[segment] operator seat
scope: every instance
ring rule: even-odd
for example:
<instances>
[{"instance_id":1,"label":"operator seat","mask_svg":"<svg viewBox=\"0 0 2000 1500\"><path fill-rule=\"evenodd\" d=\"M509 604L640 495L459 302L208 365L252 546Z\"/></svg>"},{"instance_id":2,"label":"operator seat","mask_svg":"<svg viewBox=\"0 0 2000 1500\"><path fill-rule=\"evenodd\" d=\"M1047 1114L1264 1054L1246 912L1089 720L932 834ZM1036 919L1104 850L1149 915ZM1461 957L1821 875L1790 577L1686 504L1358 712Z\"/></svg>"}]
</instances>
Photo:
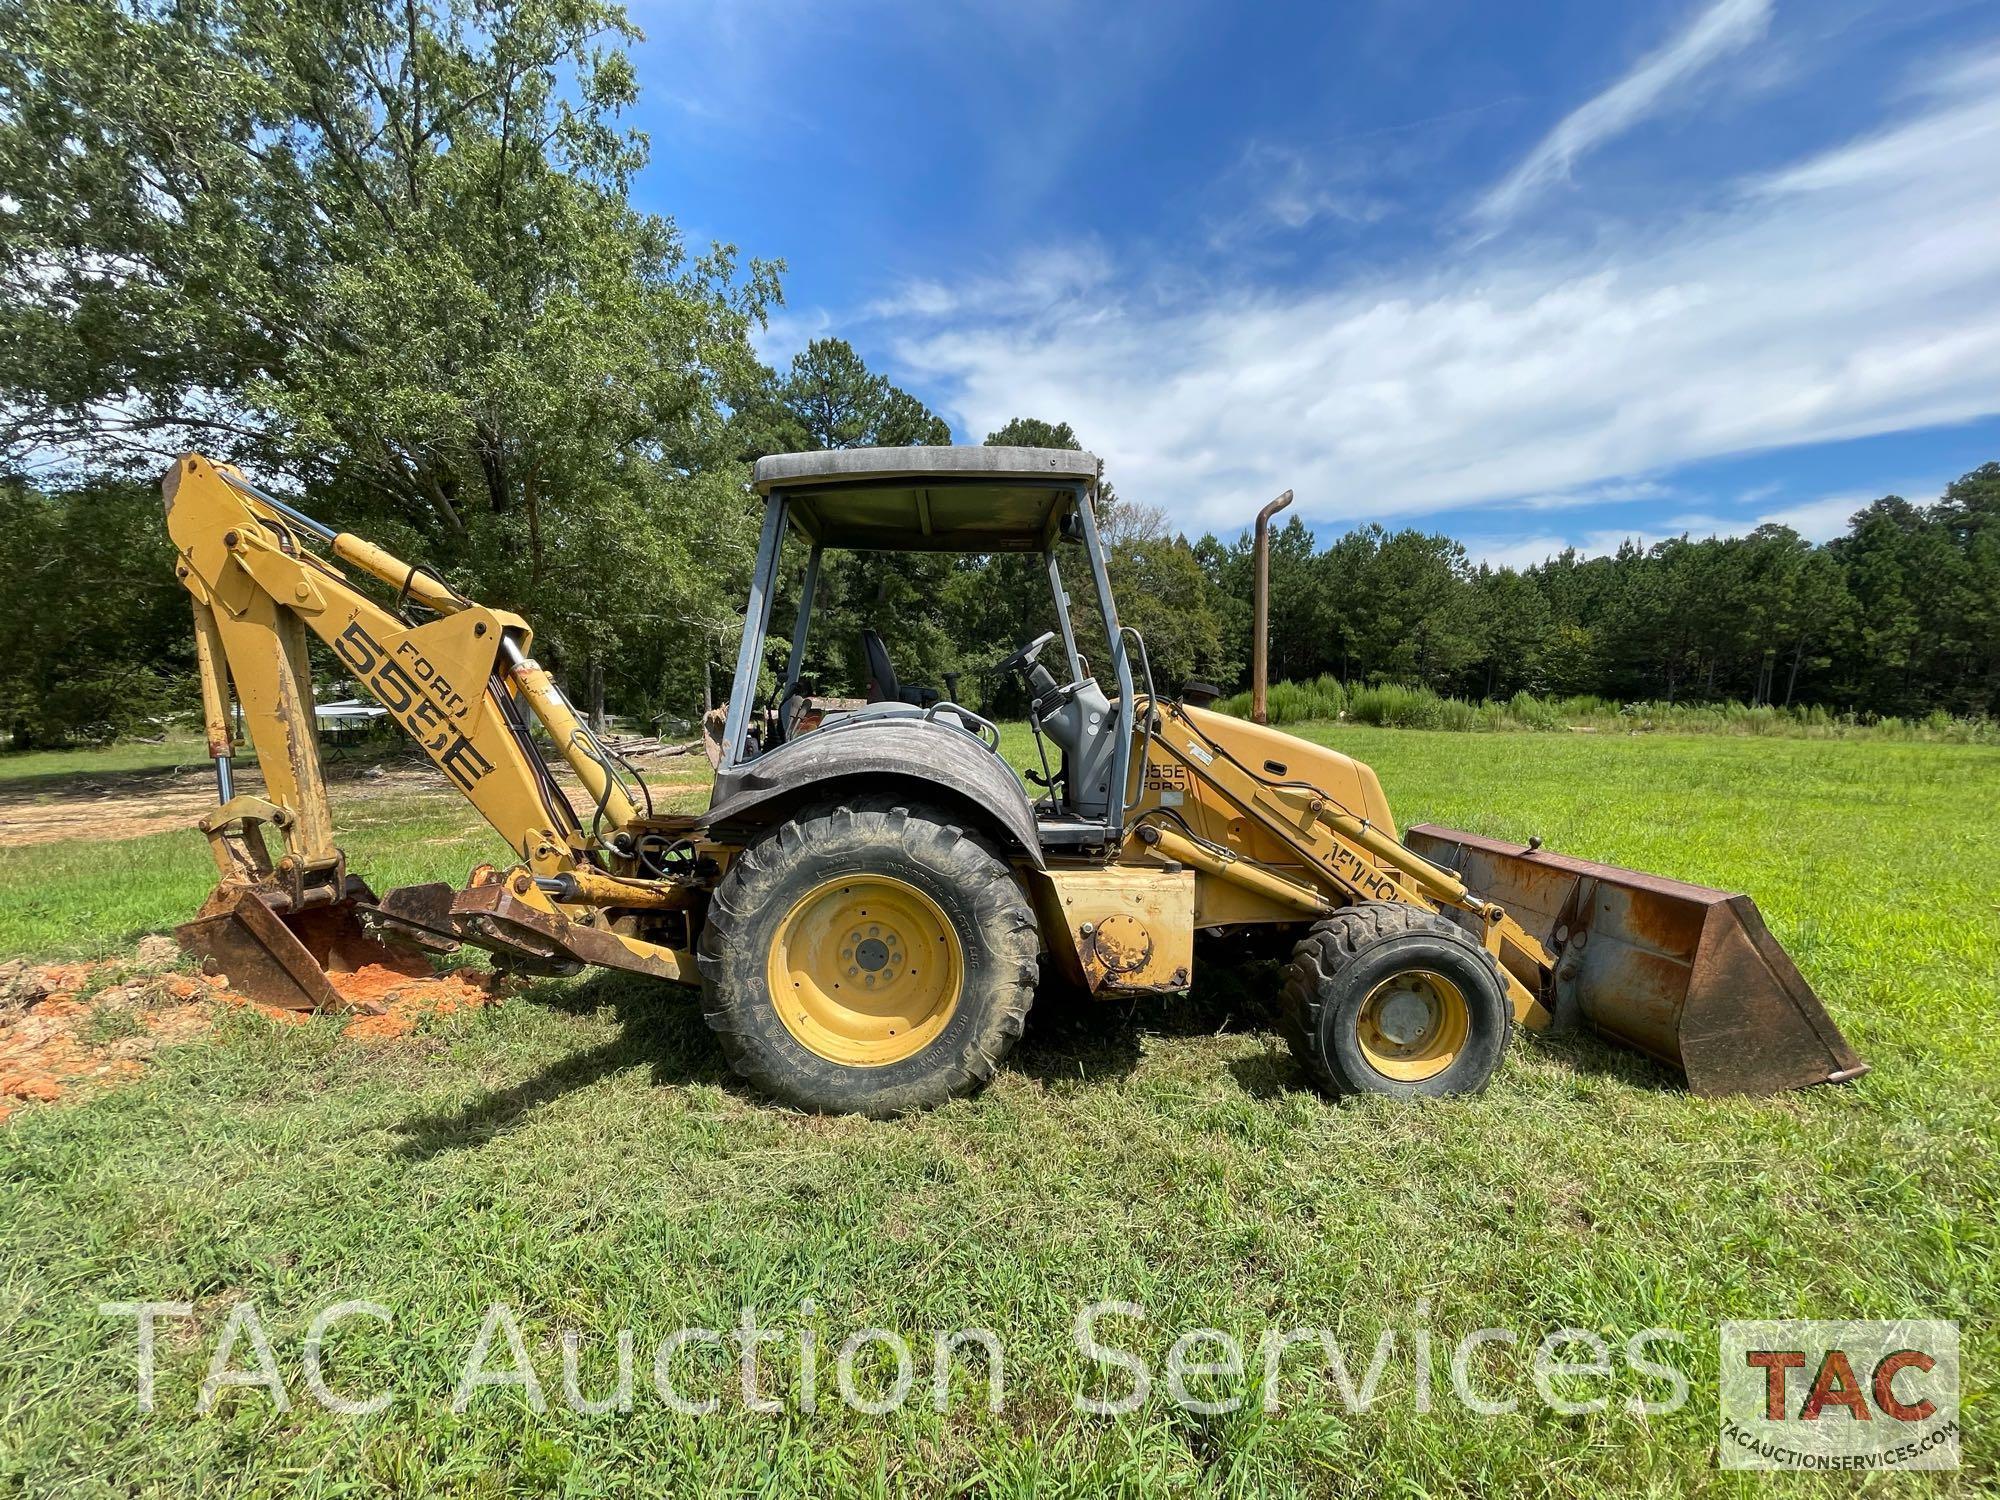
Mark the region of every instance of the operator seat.
<instances>
[{"instance_id":1,"label":"operator seat","mask_svg":"<svg viewBox=\"0 0 2000 1500\"><path fill-rule=\"evenodd\" d=\"M899 702L926 707L939 702L939 694L933 687L901 686L883 640L873 628L865 628L860 632L868 679L867 696L869 702Z\"/></svg>"}]
</instances>

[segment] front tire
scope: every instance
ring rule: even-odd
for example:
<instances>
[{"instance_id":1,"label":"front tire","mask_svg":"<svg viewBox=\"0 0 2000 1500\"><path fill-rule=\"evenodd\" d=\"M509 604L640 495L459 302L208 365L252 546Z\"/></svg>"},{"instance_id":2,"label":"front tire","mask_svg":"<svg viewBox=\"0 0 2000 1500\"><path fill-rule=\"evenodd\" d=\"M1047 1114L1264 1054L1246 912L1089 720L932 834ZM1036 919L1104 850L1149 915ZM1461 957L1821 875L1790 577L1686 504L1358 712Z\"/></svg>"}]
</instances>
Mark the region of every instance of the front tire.
<instances>
[{"instance_id":1,"label":"front tire","mask_svg":"<svg viewBox=\"0 0 2000 1500\"><path fill-rule=\"evenodd\" d=\"M812 808L770 832L736 859L714 893L696 955L704 977L705 1015L734 1069L760 1091L809 1111L887 1116L927 1108L982 1088L1020 1036L1038 975L1035 917L1010 869L991 849L932 809L872 804Z\"/></svg>"},{"instance_id":2,"label":"front tire","mask_svg":"<svg viewBox=\"0 0 2000 1500\"><path fill-rule=\"evenodd\" d=\"M1281 1007L1286 1037L1296 1058L1316 1085L1333 1096L1366 1093L1416 1098L1478 1092L1485 1086L1506 1048L1513 1016L1496 960L1451 921L1428 910L1400 903L1372 902L1351 906L1316 924L1296 947L1288 969Z\"/></svg>"}]
</instances>

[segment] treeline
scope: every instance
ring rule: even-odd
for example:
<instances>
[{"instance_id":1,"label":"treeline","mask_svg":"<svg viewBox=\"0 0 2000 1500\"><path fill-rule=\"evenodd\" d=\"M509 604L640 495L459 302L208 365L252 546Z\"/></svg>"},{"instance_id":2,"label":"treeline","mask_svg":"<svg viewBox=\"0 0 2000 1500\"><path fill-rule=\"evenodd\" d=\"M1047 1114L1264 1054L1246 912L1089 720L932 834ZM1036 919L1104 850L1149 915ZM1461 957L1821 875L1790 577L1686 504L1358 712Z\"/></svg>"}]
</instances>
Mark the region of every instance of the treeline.
<instances>
[{"instance_id":1,"label":"treeline","mask_svg":"<svg viewBox=\"0 0 2000 1500\"><path fill-rule=\"evenodd\" d=\"M1617 721L1614 705L1646 705L1641 718L1679 727L1834 729L1847 722L2000 716L2000 463L1961 477L1929 506L1889 495L1859 510L1845 535L1821 547L1774 525L1736 539L1673 540L1589 559L1570 552L1523 571L1472 565L1460 544L1440 535L1365 527L1321 545L1296 520L1273 534L1271 656L1276 720L1350 712L1368 722L1463 729ZM186 601L166 563L155 491L118 482L47 493L17 481L0 485L0 721L17 747L141 730L193 707ZM960 685L960 697L1000 713L1019 713L1016 684L980 682L980 669L1040 630L1050 617L1046 578L1033 559L858 555L830 556L824 569L807 670L808 687L837 695L861 689L861 629L879 630L907 681ZM1162 691L1199 678L1230 692L1246 684L1251 620L1251 537L1186 539L1107 485L1103 517L1122 620L1141 629ZM707 694L726 692L737 627L729 616L696 628L609 612L594 638L612 643L589 658L558 634L551 649L579 698L590 692L590 660L614 710L633 718L692 717ZM773 376L757 419L784 449L949 438L941 420L864 368L850 349L814 344L799 366L842 372L834 384ZM1022 418L987 436L989 442L1077 447L1068 426ZM715 557L711 587L740 598L750 555L743 539ZM905 425L832 431L808 418L873 405ZM1081 568L1067 580L1086 643L1102 633ZM745 532L753 504L739 489L718 503L717 532ZM792 568L780 588L776 618L788 620L799 574ZM1737 708L1792 711L1789 718L1744 716ZM790 632L774 631L772 666Z\"/></svg>"},{"instance_id":2,"label":"treeline","mask_svg":"<svg viewBox=\"0 0 2000 1500\"><path fill-rule=\"evenodd\" d=\"M1525 570L1478 565L1448 535L1368 526L1321 544L1296 517L1273 534L1270 567L1270 669L1277 680L1413 685L1466 703L1529 696L1637 702L1821 708L1833 716L1992 716L2000 711L2000 464L1988 464L1955 481L1933 505L1888 495L1857 511L1845 535L1820 547L1781 525L1730 538L1678 539L1589 559L1570 551ZM1252 591L1251 538L1174 537L1155 511L1112 495L1107 526L1120 613L1143 631L1162 691L1197 677L1232 691L1247 679ZM1017 560L900 559L871 562L865 583L840 593L851 628L821 639L827 682L854 681L853 630L873 623L924 681L1009 651L1049 611L1040 571ZM1069 427L1016 421L988 441L1072 445Z\"/></svg>"},{"instance_id":3,"label":"treeline","mask_svg":"<svg viewBox=\"0 0 2000 1500\"><path fill-rule=\"evenodd\" d=\"M950 441L949 425L830 338L772 369L751 342L780 296L781 264L686 246L672 220L631 205L648 146L620 117L637 95L627 16L616 4L361 3L336 7L159 7L126 0L16 0L0 62L0 708L0 732L15 746L110 736L192 710L190 624L160 520L157 476L176 453L197 447L535 624L536 650L578 697L632 717L687 716L725 687L758 526L748 464L776 450ZM1479 568L1446 537L1366 527L1324 544L1294 519L1273 539L1273 675L1408 684L1475 699L1528 692L1823 705L1847 712L1992 714L2000 704L2000 468L1988 465L1927 506L1885 497L1826 548L1779 529L1511 571ZM981 696L972 674L1047 625L1047 580L1030 560L856 556L828 567L809 671L821 692L859 690L861 628L880 630L903 674L1008 713L1020 704ZM1243 683L1251 636L1249 539L1177 536L1145 498L1106 491L1102 510L1122 619L1145 633L1158 685ZM1021 418L987 441L1082 447L1063 422ZM1101 633L1081 575L1069 579L1085 639Z\"/></svg>"},{"instance_id":4,"label":"treeline","mask_svg":"<svg viewBox=\"0 0 2000 1500\"><path fill-rule=\"evenodd\" d=\"M1815 706L1837 716L1920 718L1933 713L1976 717L2000 714L2000 464L1987 464L1956 481L1931 505L1889 495L1857 511L1843 537L1817 546L1784 526L1764 526L1743 537L1623 545L1615 555L1586 558L1571 550L1526 570L1474 565L1461 544L1440 534L1369 526L1321 544L1297 518L1273 534L1271 565L1271 671L1274 679L1407 684L1471 703L1525 695L1678 705ZM872 622L915 679L934 682L1007 651L1048 612L1040 570L1016 560L922 558L868 560L835 585L835 628L816 637L823 683L852 686L859 669L854 634ZM1168 533L1158 513L1112 494L1106 512L1120 616L1143 631L1161 689L1198 677L1229 691L1243 684L1251 651L1251 536L1186 538ZM987 440L1071 446L1069 427L1017 420ZM1087 597L1087 579L1070 580L1072 596Z\"/></svg>"},{"instance_id":5,"label":"treeline","mask_svg":"<svg viewBox=\"0 0 2000 1500\"><path fill-rule=\"evenodd\" d=\"M1857 511L1844 535L1819 547L1783 526L1764 526L1743 537L1623 545L1613 556L1585 558L1572 551L1522 571L1473 566L1460 545L1439 535L1372 527L1347 533L1322 548L1296 520L1273 536L1271 669L1275 678L1410 682L1471 700L1505 698L1516 692L1635 701L1817 705L1839 712L1904 716L2000 713L2000 464L1988 464L1958 479L1931 505L1888 495ZM1241 541L1224 550L1206 538L1195 546L1218 585L1234 597L1247 591L1247 548Z\"/></svg>"},{"instance_id":6,"label":"treeline","mask_svg":"<svg viewBox=\"0 0 2000 1500\"><path fill-rule=\"evenodd\" d=\"M1989 744L2000 743L2000 719L1949 715L1940 709L1916 718L1828 710L1820 705L1750 705L1739 702L1615 702L1588 694L1559 698L1518 691L1509 698L1472 700L1438 694L1429 688L1395 683L1355 687L1326 676L1310 682L1280 681L1269 685L1266 722L1277 725L1339 720L1376 727L1456 732L1569 731L1631 733L1670 732L1794 738L1858 738ZM1215 709L1239 717L1251 717L1254 696L1245 690L1215 702Z\"/></svg>"}]
</instances>

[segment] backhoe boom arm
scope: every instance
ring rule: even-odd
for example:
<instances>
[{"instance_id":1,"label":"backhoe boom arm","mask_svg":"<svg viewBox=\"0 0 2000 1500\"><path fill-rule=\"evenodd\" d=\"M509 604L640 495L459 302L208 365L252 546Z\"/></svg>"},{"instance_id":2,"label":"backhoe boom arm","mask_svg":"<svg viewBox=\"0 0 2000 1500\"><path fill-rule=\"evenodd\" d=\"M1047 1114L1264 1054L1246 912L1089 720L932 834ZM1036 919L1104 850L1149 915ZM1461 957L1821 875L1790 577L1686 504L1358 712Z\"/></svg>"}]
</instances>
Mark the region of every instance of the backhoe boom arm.
<instances>
[{"instance_id":1,"label":"backhoe boom arm","mask_svg":"<svg viewBox=\"0 0 2000 1500\"><path fill-rule=\"evenodd\" d=\"M568 873L600 838L616 838L638 815L601 749L548 676L528 654L533 632L520 617L467 601L438 578L349 533L337 533L255 488L238 473L191 453L163 479L168 529L178 553L177 574L192 597L206 727L223 805L203 823L224 880L276 881L299 907L342 899L345 867L335 844L317 744L306 632L315 634L539 876ZM528 733L528 714L541 721L602 811L590 829L579 820ZM264 798L235 795L228 704L232 692L264 773ZM308 538L324 545L333 558L388 585L435 617L417 624L361 593L338 566L306 548ZM250 827L267 822L284 836L285 856L271 867Z\"/></svg>"}]
</instances>

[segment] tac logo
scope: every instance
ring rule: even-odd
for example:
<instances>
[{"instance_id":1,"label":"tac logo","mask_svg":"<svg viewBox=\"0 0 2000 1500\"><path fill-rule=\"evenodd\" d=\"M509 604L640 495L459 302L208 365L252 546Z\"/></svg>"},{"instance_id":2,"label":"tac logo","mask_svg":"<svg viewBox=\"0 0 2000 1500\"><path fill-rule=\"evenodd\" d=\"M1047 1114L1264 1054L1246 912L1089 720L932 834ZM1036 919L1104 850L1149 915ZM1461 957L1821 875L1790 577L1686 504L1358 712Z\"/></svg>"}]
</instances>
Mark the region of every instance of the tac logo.
<instances>
[{"instance_id":1,"label":"tac logo","mask_svg":"<svg viewBox=\"0 0 2000 1500\"><path fill-rule=\"evenodd\" d=\"M1720 1338L1720 1461L1722 1468L1838 1470L1947 1469L1960 1464L1958 1324L1948 1321L1776 1321L1724 1322Z\"/></svg>"}]
</instances>

